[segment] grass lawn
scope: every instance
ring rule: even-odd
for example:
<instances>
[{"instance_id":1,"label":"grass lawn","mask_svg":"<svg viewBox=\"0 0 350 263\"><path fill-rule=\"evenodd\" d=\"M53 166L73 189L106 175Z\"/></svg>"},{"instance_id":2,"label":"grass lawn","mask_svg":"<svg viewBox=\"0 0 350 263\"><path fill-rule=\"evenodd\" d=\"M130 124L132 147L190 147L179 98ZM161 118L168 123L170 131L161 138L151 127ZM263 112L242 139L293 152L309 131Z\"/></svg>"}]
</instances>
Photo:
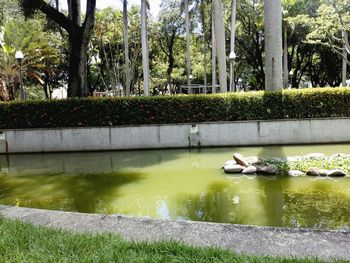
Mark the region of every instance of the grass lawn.
<instances>
[{"instance_id":1,"label":"grass lawn","mask_svg":"<svg viewBox=\"0 0 350 263\"><path fill-rule=\"evenodd\" d=\"M0 262L111 262L231 262L326 262L315 259L303 259L262 257L239 255L223 250L211 248L195 248L174 242L146 243L148 242L128 242L113 234L76 234L65 231L60 231L7 220L0 218ZM347 262L345 261L335 261L338 262Z\"/></svg>"}]
</instances>

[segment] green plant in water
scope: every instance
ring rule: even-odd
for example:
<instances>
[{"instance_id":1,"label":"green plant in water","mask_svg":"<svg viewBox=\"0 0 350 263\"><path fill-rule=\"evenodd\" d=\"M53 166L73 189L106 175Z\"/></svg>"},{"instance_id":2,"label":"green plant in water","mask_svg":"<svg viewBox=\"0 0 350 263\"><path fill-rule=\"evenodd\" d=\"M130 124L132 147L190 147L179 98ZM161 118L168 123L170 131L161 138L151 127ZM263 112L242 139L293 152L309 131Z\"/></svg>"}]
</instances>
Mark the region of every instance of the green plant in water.
<instances>
[{"instance_id":1,"label":"green plant in water","mask_svg":"<svg viewBox=\"0 0 350 263\"><path fill-rule=\"evenodd\" d=\"M273 160L268 160L268 163L276 165L278 168L278 175L287 175L290 170L297 170L301 171L305 173L311 168L316 168L328 170L333 170L338 169L346 173L346 174L350 174L350 157L334 157L336 158L331 158L311 159L305 158L298 160L291 161Z\"/></svg>"}]
</instances>

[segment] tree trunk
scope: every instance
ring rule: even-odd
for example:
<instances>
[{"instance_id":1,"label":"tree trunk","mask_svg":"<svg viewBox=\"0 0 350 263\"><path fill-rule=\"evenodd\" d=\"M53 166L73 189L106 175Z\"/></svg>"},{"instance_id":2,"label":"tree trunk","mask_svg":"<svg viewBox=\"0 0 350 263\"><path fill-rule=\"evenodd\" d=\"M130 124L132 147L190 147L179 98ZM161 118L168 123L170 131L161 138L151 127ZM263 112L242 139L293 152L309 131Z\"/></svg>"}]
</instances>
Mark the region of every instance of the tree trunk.
<instances>
[{"instance_id":1,"label":"tree trunk","mask_svg":"<svg viewBox=\"0 0 350 263\"><path fill-rule=\"evenodd\" d=\"M215 18L214 3L212 2L211 10L212 22L212 26L211 24L212 30L212 93L216 93L217 77L216 69L217 47L216 42L215 23ZM213 1L215 0L211 0Z\"/></svg>"},{"instance_id":2,"label":"tree trunk","mask_svg":"<svg viewBox=\"0 0 350 263\"><path fill-rule=\"evenodd\" d=\"M347 78L347 61L346 59L348 54L344 46L343 53L344 58L342 60L342 86L345 87L347 86L347 82L346 84Z\"/></svg>"},{"instance_id":3,"label":"tree trunk","mask_svg":"<svg viewBox=\"0 0 350 263\"><path fill-rule=\"evenodd\" d=\"M76 34L72 34L69 38L70 49L69 58L69 72L68 93L68 97L80 97L87 96L87 86L86 88L87 82L86 83L87 75L87 45L84 45L83 37L80 29Z\"/></svg>"},{"instance_id":4,"label":"tree trunk","mask_svg":"<svg viewBox=\"0 0 350 263\"><path fill-rule=\"evenodd\" d=\"M144 88L144 92L145 96L150 96L149 77L149 54L148 49L147 28L147 5L146 0L141 0L141 28L142 48L142 58L143 68Z\"/></svg>"},{"instance_id":5,"label":"tree trunk","mask_svg":"<svg viewBox=\"0 0 350 263\"><path fill-rule=\"evenodd\" d=\"M172 92L171 86L172 84L172 74L174 66L175 58L174 60L173 49L173 43L169 48L168 64L167 73L167 85L169 86L169 90L171 94Z\"/></svg>"},{"instance_id":6,"label":"tree trunk","mask_svg":"<svg viewBox=\"0 0 350 263\"><path fill-rule=\"evenodd\" d=\"M215 32L217 43L217 50L218 60L219 72L220 92L223 93L227 92L227 83L226 54L225 31L224 22L224 18L222 2L221 0L213 0L215 13Z\"/></svg>"},{"instance_id":7,"label":"tree trunk","mask_svg":"<svg viewBox=\"0 0 350 263\"><path fill-rule=\"evenodd\" d=\"M344 38L343 50L342 67L342 86L345 87L347 86L346 79L347 81L347 58L348 54L346 49L346 45L345 41L347 36L343 31L343 40Z\"/></svg>"},{"instance_id":8,"label":"tree trunk","mask_svg":"<svg viewBox=\"0 0 350 263\"><path fill-rule=\"evenodd\" d=\"M192 88L190 87L191 83L191 77L190 79L191 71L190 52L190 22L189 13L188 0L186 0L184 1L185 9L185 18L186 36L186 65L187 77L188 93L191 94L192 94Z\"/></svg>"},{"instance_id":9,"label":"tree trunk","mask_svg":"<svg viewBox=\"0 0 350 263\"><path fill-rule=\"evenodd\" d=\"M92 33L95 21L96 0L90 0L86 2L86 9L83 25L81 19L81 10L80 0L67 0L68 6L68 17L57 9L49 4L44 0L38 0L34 1L28 0L21 5L31 4L43 13L50 19L57 23L61 27L67 31L69 36L70 55L69 60L69 66L68 97L83 96L87 96L87 90L86 84L87 80L87 54L89 41Z\"/></svg>"},{"instance_id":10,"label":"tree trunk","mask_svg":"<svg viewBox=\"0 0 350 263\"><path fill-rule=\"evenodd\" d=\"M284 40L283 57L283 88L286 89L288 88L288 79L289 75L288 60L288 44L287 31L287 27L285 27L284 30Z\"/></svg>"},{"instance_id":11,"label":"tree trunk","mask_svg":"<svg viewBox=\"0 0 350 263\"><path fill-rule=\"evenodd\" d=\"M235 54L235 44L236 24L236 0L232 0L231 7L231 40L230 44L231 48L231 53L234 54ZM235 84L235 73L234 75L235 70L234 65L235 67L235 56L234 58L230 58L230 92L234 92L236 91Z\"/></svg>"},{"instance_id":12,"label":"tree trunk","mask_svg":"<svg viewBox=\"0 0 350 263\"><path fill-rule=\"evenodd\" d=\"M203 43L203 50L204 56L203 60L204 68L204 87L205 85L204 92L206 95L207 91L207 54L208 52L206 42L206 32L205 13L205 9L204 11L205 5L205 0L202 0L201 5L201 15L202 25Z\"/></svg>"},{"instance_id":13,"label":"tree trunk","mask_svg":"<svg viewBox=\"0 0 350 263\"><path fill-rule=\"evenodd\" d=\"M130 95L131 88L130 87L131 83L130 64L129 51L128 32L128 15L127 4L127 0L123 0L123 14L124 34L124 46L125 66L125 71L124 69L125 77L125 95L128 96Z\"/></svg>"},{"instance_id":14,"label":"tree trunk","mask_svg":"<svg viewBox=\"0 0 350 263\"><path fill-rule=\"evenodd\" d=\"M281 0L265 0L264 10L265 18L265 90L281 90L283 86L282 73L282 11Z\"/></svg>"}]
</instances>

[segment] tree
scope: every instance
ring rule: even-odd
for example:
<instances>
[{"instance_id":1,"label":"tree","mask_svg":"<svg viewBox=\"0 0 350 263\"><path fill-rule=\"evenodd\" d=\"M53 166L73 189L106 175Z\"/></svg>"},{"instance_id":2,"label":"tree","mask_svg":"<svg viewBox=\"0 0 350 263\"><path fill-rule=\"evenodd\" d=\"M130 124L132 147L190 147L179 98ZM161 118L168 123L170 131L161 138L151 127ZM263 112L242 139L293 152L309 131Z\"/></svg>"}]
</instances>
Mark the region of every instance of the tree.
<instances>
[{"instance_id":1,"label":"tree","mask_svg":"<svg viewBox=\"0 0 350 263\"><path fill-rule=\"evenodd\" d=\"M218 63L219 69L220 92L222 93L227 92L227 83L226 60L226 50L225 35L224 16L223 9L222 0L212 0L212 2L214 9L214 15L215 23L214 21L215 30L215 34L217 46Z\"/></svg>"},{"instance_id":2,"label":"tree","mask_svg":"<svg viewBox=\"0 0 350 263\"><path fill-rule=\"evenodd\" d=\"M235 91L235 87L234 82L235 84L234 75L234 61L236 57L235 50L235 45L236 25L236 0L232 0L231 3L231 31L230 50L231 48L230 55L230 60L232 60L232 62L230 64L230 91L233 92Z\"/></svg>"},{"instance_id":3,"label":"tree","mask_svg":"<svg viewBox=\"0 0 350 263\"><path fill-rule=\"evenodd\" d=\"M190 21L189 4L189 0L184 0L184 8L185 18L186 38L186 67L187 77L188 93L191 94L192 92L192 90L190 86L191 84L191 77L190 79L191 73L191 60L190 41Z\"/></svg>"},{"instance_id":4,"label":"tree","mask_svg":"<svg viewBox=\"0 0 350 263\"><path fill-rule=\"evenodd\" d=\"M21 69L24 76L43 86L47 97L49 97L48 90L47 91L48 85L47 79L55 75L55 66L59 61L58 51L52 46L48 39L52 39L47 34L43 32L40 21L36 20L21 21L15 20L10 20L5 26L3 31L0 35L0 74L1 84L3 92L0 93L6 93L9 100L14 100L19 83L19 70ZM23 64L20 69L19 66L15 59L15 52L20 50L25 54L25 59Z\"/></svg>"},{"instance_id":5,"label":"tree","mask_svg":"<svg viewBox=\"0 0 350 263\"><path fill-rule=\"evenodd\" d=\"M160 47L163 52L167 58L168 63L167 70L167 85L170 87L172 83L172 74L175 64L175 59L174 48L176 40L183 31L184 24L181 15L180 3L176 0L163 0L161 4L161 8L159 16L160 25L159 40Z\"/></svg>"},{"instance_id":6,"label":"tree","mask_svg":"<svg viewBox=\"0 0 350 263\"><path fill-rule=\"evenodd\" d=\"M88 72L89 87L94 86L94 89L99 90L112 90L116 94L118 85L121 81L120 66L121 57L118 56L125 53L119 51L121 51L123 44L122 35L123 37L123 14L118 10L113 10L112 7L97 11L95 17L96 21L95 22L94 32L91 38L89 51ZM95 75L95 79L93 79L92 75ZM94 84L90 83L94 81ZM124 86L124 92L125 90L125 84Z\"/></svg>"},{"instance_id":7,"label":"tree","mask_svg":"<svg viewBox=\"0 0 350 263\"><path fill-rule=\"evenodd\" d=\"M131 88L130 90L131 83L130 64L129 49L128 30L128 15L127 0L123 0L123 15L124 35L124 52L125 60L124 64L125 64L124 68L125 80L125 94L128 95L130 94Z\"/></svg>"},{"instance_id":8,"label":"tree","mask_svg":"<svg viewBox=\"0 0 350 263\"><path fill-rule=\"evenodd\" d=\"M206 0L201 0L200 5L200 17L202 28L203 47L204 58L203 59L204 75L204 79L205 93L207 93L207 55L208 51L206 41L206 19L205 12L206 4Z\"/></svg>"},{"instance_id":9,"label":"tree","mask_svg":"<svg viewBox=\"0 0 350 263\"><path fill-rule=\"evenodd\" d=\"M288 88L289 67L288 66L288 21L287 19L293 6L297 3L297 0L282 0L283 13L283 88Z\"/></svg>"},{"instance_id":10,"label":"tree","mask_svg":"<svg viewBox=\"0 0 350 263\"><path fill-rule=\"evenodd\" d=\"M68 97L76 97L87 96L87 53L89 45L89 41L93 31L95 19L96 0L87 1L85 17L83 24L81 19L80 4L80 0L68 0L68 17L55 8L51 6L44 0L20 0L26 16L32 15L34 11L38 10L45 14L49 19L54 21L68 33L68 39L70 48L69 53L69 68L68 91Z\"/></svg>"},{"instance_id":11,"label":"tree","mask_svg":"<svg viewBox=\"0 0 350 263\"><path fill-rule=\"evenodd\" d=\"M18 1L12 1L4 0L0 0L0 26L4 25L5 24L11 19L18 19L22 17L23 15L18 4Z\"/></svg>"},{"instance_id":12,"label":"tree","mask_svg":"<svg viewBox=\"0 0 350 263\"><path fill-rule=\"evenodd\" d=\"M148 42L147 21L147 9L149 9L149 5L148 0L141 0L141 32L142 52L143 69L144 89L144 94L147 96L151 95L150 94L149 73L149 55Z\"/></svg>"},{"instance_id":13,"label":"tree","mask_svg":"<svg viewBox=\"0 0 350 263\"><path fill-rule=\"evenodd\" d=\"M212 0L211 9L211 15L212 19L211 23L212 45L212 93L216 93L217 77L217 54L217 49L215 27L215 12L213 0Z\"/></svg>"},{"instance_id":14,"label":"tree","mask_svg":"<svg viewBox=\"0 0 350 263\"><path fill-rule=\"evenodd\" d=\"M282 9L281 0L265 0L264 10L265 18L265 90L278 90L282 89L283 85L282 76Z\"/></svg>"},{"instance_id":15,"label":"tree","mask_svg":"<svg viewBox=\"0 0 350 263\"><path fill-rule=\"evenodd\" d=\"M236 32L237 36L235 40L235 53L238 55L235 61L235 82L237 82L239 78L243 79L243 83L246 89L255 90L263 90L265 87L265 82L264 59L263 55L264 49L263 33L264 27L264 14L263 1L259 0L240 0L237 4L237 23Z\"/></svg>"},{"instance_id":16,"label":"tree","mask_svg":"<svg viewBox=\"0 0 350 263\"><path fill-rule=\"evenodd\" d=\"M344 86L346 81L347 68L346 64L350 65L350 60L347 58L350 53L349 35L350 27L350 3L346 0L323 0L322 5L318 8L316 17L309 17L301 16L303 22L311 26L313 30L308 36L309 41L315 43L319 43L330 46L334 52L338 54L343 59L342 72L342 81Z\"/></svg>"}]
</instances>

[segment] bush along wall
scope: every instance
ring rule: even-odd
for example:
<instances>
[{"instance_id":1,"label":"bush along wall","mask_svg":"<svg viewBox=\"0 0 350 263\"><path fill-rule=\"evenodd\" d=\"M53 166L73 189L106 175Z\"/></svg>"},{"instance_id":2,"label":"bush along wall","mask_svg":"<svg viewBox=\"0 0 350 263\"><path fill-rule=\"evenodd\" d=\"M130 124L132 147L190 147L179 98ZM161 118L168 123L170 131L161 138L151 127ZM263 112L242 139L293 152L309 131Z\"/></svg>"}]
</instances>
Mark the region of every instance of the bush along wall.
<instances>
[{"instance_id":1,"label":"bush along wall","mask_svg":"<svg viewBox=\"0 0 350 263\"><path fill-rule=\"evenodd\" d=\"M252 92L210 95L172 96L120 98L94 98L61 100L13 102L0 103L0 129L43 128L66 127L89 127L135 125L183 123L192 123L249 120L284 119L307 118L340 117L350 117L350 89L342 88L324 88L322 89L288 90L273 92Z\"/></svg>"}]
</instances>

